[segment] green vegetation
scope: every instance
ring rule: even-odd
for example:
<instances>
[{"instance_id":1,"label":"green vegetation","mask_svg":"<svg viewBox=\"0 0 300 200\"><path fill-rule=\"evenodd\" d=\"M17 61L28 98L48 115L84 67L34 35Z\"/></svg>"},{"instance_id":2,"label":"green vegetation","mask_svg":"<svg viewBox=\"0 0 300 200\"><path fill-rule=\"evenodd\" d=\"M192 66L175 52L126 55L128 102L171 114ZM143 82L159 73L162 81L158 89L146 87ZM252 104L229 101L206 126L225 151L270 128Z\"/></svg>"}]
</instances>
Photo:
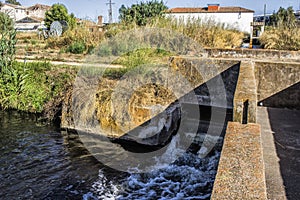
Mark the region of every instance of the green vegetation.
<instances>
[{"instance_id":1,"label":"green vegetation","mask_svg":"<svg viewBox=\"0 0 300 200\"><path fill-rule=\"evenodd\" d=\"M7 30L13 30L14 28L14 24L12 19L6 14L2 12L0 12L0 31L1 33Z\"/></svg>"},{"instance_id":2,"label":"green vegetation","mask_svg":"<svg viewBox=\"0 0 300 200\"><path fill-rule=\"evenodd\" d=\"M43 111L45 103L50 101L58 95L63 92L67 89L66 87L71 83L74 78L76 72L74 68L61 66L63 67L52 66L48 63L22 63L14 62L9 70L5 73L1 73L0 86L0 106L4 109L17 109L23 111L38 113Z\"/></svg>"},{"instance_id":3,"label":"green vegetation","mask_svg":"<svg viewBox=\"0 0 300 200\"><path fill-rule=\"evenodd\" d=\"M123 4L119 10L120 16L119 15L120 20L124 23L135 23L139 26L144 26L150 21L154 18L163 16L163 12L167 9L167 7L162 0L159 2L155 0L155 1L142 2L135 4L134 4L130 7L125 7Z\"/></svg>"},{"instance_id":4,"label":"green vegetation","mask_svg":"<svg viewBox=\"0 0 300 200\"><path fill-rule=\"evenodd\" d=\"M45 17L45 24L49 29L52 22L57 21L66 21L71 28L74 28L76 24L76 19L74 15L75 14L70 14L69 16L67 8L62 4L56 3L58 4L53 4L50 10L46 12Z\"/></svg>"},{"instance_id":5,"label":"green vegetation","mask_svg":"<svg viewBox=\"0 0 300 200\"><path fill-rule=\"evenodd\" d=\"M84 53L86 49L86 45L81 41L76 41L72 43L67 47L66 52L69 52L75 54L80 54Z\"/></svg>"},{"instance_id":6,"label":"green vegetation","mask_svg":"<svg viewBox=\"0 0 300 200\"><path fill-rule=\"evenodd\" d=\"M88 29L87 25L84 23L80 25L77 25L74 29L70 29L65 32L61 37L56 37L48 38L46 42L47 42L47 48L52 48L50 49L58 48L65 52L69 52L77 54L80 53L87 53L91 51L96 46L97 46L104 37L104 33L100 32L90 32Z\"/></svg>"},{"instance_id":7,"label":"green vegetation","mask_svg":"<svg viewBox=\"0 0 300 200\"><path fill-rule=\"evenodd\" d=\"M19 2L15 0L5 0L5 3L8 3L16 5L21 5L20 2Z\"/></svg>"},{"instance_id":8,"label":"green vegetation","mask_svg":"<svg viewBox=\"0 0 300 200\"><path fill-rule=\"evenodd\" d=\"M158 49L153 49L149 48L147 49L140 49L130 52L128 52L112 62L112 64L116 64L124 66L127 68L134 68L142 65L149 64L162 64L167 62L169 57L173 54L164 50Z\"/></svg>"},{"instance_id":9,"label":"green vegetation","mask_svg":"<svg viewBox=\"0 0 300 200\"><path fill-rule=\"evenodd\" d=\"M263 34L260 38L261 43L263 44L265 48L269 49L286 50L300 50L300 29L297 25L297 22L294 13L293 14L294 11L292 7L288 7L287 9L280 7L280 8L277 13L273 14L272 18L271 16L271 21L270 25Z\"/></svg>"},{"instance_id":10,"label":"green vegetation","mask_svg":"<svg viewBox=\"0 0 300 200\"><path fill-rule=\"evenodd\" d=\"M0 22L1 20L0 32L0 73L6 73L6 72L11 66L12 62L13 62L16 49L15 50L16 38L16 32L13 27L13 23L9 16L5 14L1 13L0 14Z\"/></svg>"}]
</instances>

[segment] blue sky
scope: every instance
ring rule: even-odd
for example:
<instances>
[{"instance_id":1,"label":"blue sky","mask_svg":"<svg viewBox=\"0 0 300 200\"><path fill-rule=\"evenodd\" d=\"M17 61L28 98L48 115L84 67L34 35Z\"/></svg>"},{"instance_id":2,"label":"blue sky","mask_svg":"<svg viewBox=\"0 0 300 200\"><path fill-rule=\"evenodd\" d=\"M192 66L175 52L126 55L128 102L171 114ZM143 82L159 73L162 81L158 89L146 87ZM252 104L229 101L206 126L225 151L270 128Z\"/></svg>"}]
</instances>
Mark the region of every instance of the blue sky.
<instances>
[{"instance_id":1,"label":"blue sky","mask_svg":"<svg viewBox=\"0 0 300 200\"><path fill-rule=\"evenodd\" d=\"M182 1L176 0L164 0L169 8L176 7L205 7L209 3L220 3L221 6L239 6L254 10L255 10L256 14L262 14L263 10L264 4L267 4L267 10L270 14L275 10L277 11L280 6L284 7L293 6L295 10L299 10L300 0L186 0ZM104 21L108 21L108 7L106 4L109 0L18 0L22 5L27 6L32 5L37 3L51 5L55 3L62 3L68 8L69 12L73 12L77 17L84 18L88 18L96 21L98 15L104 15ZM128 6L141 1L137 0L111 0L115 3L113 6L114 21L116 21L118 16L118 10L122 4Z\"/></svg>"}]
</instances>

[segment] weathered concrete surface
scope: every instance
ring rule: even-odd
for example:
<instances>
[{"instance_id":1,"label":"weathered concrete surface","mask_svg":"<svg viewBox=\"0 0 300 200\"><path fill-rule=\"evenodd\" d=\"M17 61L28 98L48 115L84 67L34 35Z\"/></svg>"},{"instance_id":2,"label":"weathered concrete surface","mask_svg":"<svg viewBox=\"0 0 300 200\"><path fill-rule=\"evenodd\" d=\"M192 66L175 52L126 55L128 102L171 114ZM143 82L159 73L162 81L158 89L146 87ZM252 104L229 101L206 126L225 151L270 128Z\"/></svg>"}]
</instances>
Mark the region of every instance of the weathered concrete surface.
<instances>
[{"instance_id":1,"label":"weathered concrete surface","mask_svg":"<svg viewBox=\"0 0 300 200\"><path fill-rule=\"evenodd\" d=\"M267 190L267 195L268 199L275 200L286 200L286 195L282 177L280 170L280 163L279 165L280 160L277 155L276 151L275 142L273 135L274 133L272 130L269 119L267 108L263 107L258 107L257 113L258 112L257 118L258 116L258 121L261 125L262 138L263 154L265 169L265 174Z\"/></svg>"},{"instance_id":2,"label":"weathered concrete surface","mask_svg":"<svg viewBox=\"0 0 300 200\"><path fill-rule=\"evenodd\" d=\"M273 108L267 108L268 118L274 139L274 143L276 148L276 152L279 159L280 171L283 181L285 187L285 191L287 199L293 200L300 199L300 190L299 192L300 184L300 138L299 140L300 132L300 111L296 110L283 109Z\"/></svg>"},{"instance_id":3,"label":"weathered concrete surface","mask_svg":"<svg viewBox=\"0 0 300 200\"><path fill-rule=\"evenodd\" d=\"M172 120L172 118L179 120L177 109L170 108L171 112L165 109L177 100L189 103L189 96L195 97L194 89L205 83L214 86L212 90L207 90L209 97L209 101L206 100L207 95L205 91L199 92L198 99L191 99L195 104L202 103L208 106L214 106L222 108L232 107L232 103L227 103L232 100L238 74L239 62L237 61L218 60L202 58L188 57L171 57L169 66L164 66L156 68L150 73L143 73L143 70L136 70L126 74L119 80L111 80L103 78L99 80L98 76L89 77L89 72L82 71L76 79L71 96L66 97L65 103L62 114L62 127L67 128L72 128L89 131L95 131L105 136L116 138L120 138L136 128L141 127L146 123L149 127L149 120L151 120L151 130L157 130L148 134L150 128L146 131L145 135L157 135L164 130L170 131L164 134L165 142L174 131L172 127L176 127L176 120ZM147 140L143 140L143 144L158 145L157 142L149 144ZM159 117L154 117L165 111L167 111ZM152 141L161 141L154 138ZM216 82L222 84L215 86ZM216 95L210 95L211 91ZM101 77L101 70L98 75ZM234 70L229 70L234 66ZM223 92L223 96L219 94Z\"/></svg>"},{"instance_id":4,"label":"weathered concrete surface","mask_svg":"<svg viewBox=\"0 0 300 200\"><path fill-rule=\"evenodd\" d=\"M300 63L276 62L255 62L255 75L257 83L257 96L259 102L264 100L270 97L275 94L280 92L291 86L300 82ZM284 97L281 101L278 97L277 100L273 102L274 105L279 104L286 104L286 105L290 104L299 105L300 103L300 99L295 99L288 102ZM293 95L295 90L291 90L288 95Z\"/></svg>"},{"instance_id":5,"label":"weathered concrete surface","mask_svg":"<svg viewBox=\"0 0 300 200\"><path fill-rule=\"evenodd\" d=\"M240 71L235 94L234 99L234 105L233 120L234 122L245 123L256 123L256 109L257 103L256 82L254 72L254 63L250 61L242 61L240 65ZM242 119L245 118L247 119Z\"/></svg>"},{"instance_id":6,"label":"weathered concrete surface","mask_svg":"<svg viewBox=\"0 0 300 200\"><path fill-rule=\"evenodd\" d=\"M235 49L205 48L206 52L207 52L209 57L218 58L234 58L245 59L243 58L259 59L266 60L264 59L274 60L295 61L300 61L300 52L298 51L291 51L277 50L257 49Z\"/></svg>"},{"instance_id":7,"label":"weathered concrete surface","mask_svg":"<svg viewBox=\"0 0 300 200\"><path fill-rule=\"evenodd\" d=\"M250 199L267 199L265 179L262 147L261 138L260 125L256 124L249 124L245 125L235 122L229 122L228 125L222 151L217 174L211 198L213 200L234 200L241 199L239 200Z\"/></svg>"}]
</instances>

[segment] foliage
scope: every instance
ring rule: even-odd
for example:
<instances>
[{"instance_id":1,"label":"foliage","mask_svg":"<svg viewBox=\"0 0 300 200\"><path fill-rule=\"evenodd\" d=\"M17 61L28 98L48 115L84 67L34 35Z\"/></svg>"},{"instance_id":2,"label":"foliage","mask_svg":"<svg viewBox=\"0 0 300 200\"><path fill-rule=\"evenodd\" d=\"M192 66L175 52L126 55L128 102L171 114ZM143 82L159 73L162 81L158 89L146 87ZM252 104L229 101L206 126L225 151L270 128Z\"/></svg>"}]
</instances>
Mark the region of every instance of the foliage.
<instances>
[{"instance_id":1,"label":"foliage","mask_svg":"<svg viewBox=\"0 0 300 200\"><path fill-rule=\"evenodd\" d=\"M13 30L14 28L14 24L12 19L6 14L2 12L0 12L0 32L6 31L9 30Z\"/></svg>"},{"instance_id":2,"label":"foliage","mask_svg":"<svg viewBox=\"0 0 300 200\"><path fill-rule=\"evenodd\" d=\"M0 35L0 73L7 70L11 65L14 59L15 51L16 51L15 47L16 43L16 32L13 27L13 23L11 19L10 19L8 15L1 13L0 14L0 19L1 23L0 28L1 26Z\"/></svg>"},{"instance_id":3,"label":"foliage","mask_svg":"<svg viewBox=\"0 0 300 200\"><path fill-rule=\"evenodd\" d=\"M146 64L157 64L167 62L169 57L169 56L173 55L171 53L164 50L147 48L148 49L140 49L130 52L127 53L123 55L113 62L112 64L118 64L124 66L128 68L133 68Z\"/></svg>"},{"instance_id":4,"label":"foliage","mask_svg":"<svg viewBox=\"0 0 300 200\"><path fill-rule=\"evenodd\" d=\"M126 23L130 23L134 22L136 24L140 26L144 26L145 25L153 18L160 16L162 16L163 13L167 8L163 1L157 2L159 1L153 0L155 1L142 2L135 4L134 4L130 7L125 7L123 4L119 10L120 15L119 17L121 21Z\"/></svg>"},{"instance_id":5,"label":"foliage","mask_svg":"<svg viewBox=\"0 0 300 200\"><path fill-rule=\"evenodd\" d=\"M244 33L241 32L232 27L225 26L224 24L218 23L213 20L201 21L200 19L196 19L190 18L185 22L182 20L174 20L171 18L157 17L159 18L154 18L145 26L148 28L158 28L166 30L172 30L174 34L181 35L182 35L195 41L196 44L201 47L220 48L231 48L240 47L242 40L244 37ZM122 35L122 32L133 29L134 28L134 24L121 23L119 24L109 26L106 32L106 37L111 38L116 35ZM116 41L117 45L111 44L107 46L102 46L102 53L105 53L104 49L108 55L114 55L114 52L119 52L122 48L122 40ZM177 46L178 50L183 47ZM169 38L169 41L175 39L173 38ZM168 35L163 36L167 39Z\"/></svg>"},{"instance_id":6,"label":"foliage","mask_svg":"<svg viewBox=\"0 0 300 200\"><path fill-rule=\"evenodd\" d=\"M68 82L73 79L74 73L72 75L72 68L59 67L55 67L47 63L22 63L14 62L11 69L5 73L0 74L1 77L0 82L0 107L7 109L16 109L24 111L33 112L37 113L42 111L45 103L49 101L57 95L64 90Z\"/></svg>"},{"instance_id":7,"label":"foliage","mask_svg":"<svg viewBox=\"0 0 300 200\"><path fill-rule=\"evenodd\" d=\"M270 22L268 25L279 27L284 27L289 28L291 29L296 27L297 23L297 21L294 12L293 7L288 7L287 9L280 7L278 11L271 16Z\"/></svg>"},{"instance_id":8,"label":"foliage","mask_svg":"<svg viewBox=\"0 0 300 200\"><path fill-rule=\"evenodd\" d=\"M21 5L20 2L19 2L15 0L6 0L5 3L7 3L17 5Z\"/></svg>"},{"instance_id":9,"label":"foliage","mask_svg":"<svg viewBox=\"0 0 300 200\"><path fill-rule=\"evenodd\" d=\"M62 4L56 3L58 4L53 4L50 10L48 10L45 14L45 24L49 29L52 22L57 21L66 21L72 29L74 25L75 27L76 22L75 19L74 14L69 15L68 12L67 8Z\"/></svg>"},{"instance_id":10,"label":"foliage","mask_svg":"<svg viewBox=\"0 0 300 200\"><path fill-rule=\"evenodd\" d=\"M87 49L86 48L85 44L81 41L77 42L74 42L69 45L66 50L66 52L69 52L75 54L80 54L85 53L83 52Z\"/></svg>"},{"instance_id":11,"label":"foliage","mask_svg":"<svg viewBox=\"0 0 300 200\"><path fill-rule=\"evenodd\" d=\"M286 50L300 50L300 28L289 29L285 27L272 27L270 28L264 32L260 38L260 42L265 46L263 47L267 49Z\"/></svg>"},{"instance_id":12,"label":"foliage","mask_svg":"<svg viewBox=\"0 0 300 200\"><path fill-rule=\"evenodd\" d=\"M83 53L87 50L91 51L94 47L98 45L103 38L104 37L104 33L100 32L90 32L86 24L76 26L73 30L69 29L60 37L51 38L47 39L47 47L50 48L57 48L64 49L67 51L68 48L72 48L69 46L75 46L73 45L79 46L76 44L84 44L85 47Z\"/></svg>"},{"instance_id":13,"label":"foliage","mask_svg":"<svg viewBox=\"0 0 300 200\"><path fill-rule=\"evenodd\" d=\"M288 7L287 9L280 7L277 13L273 14L271 18L271 27L267 27L265 32L264 32L260 38L260 42L264 45L264 47L268 49L287 50L300 50L300 29L297 25L296 17L295 17L293 8L292 7Z\"/></svg>"}]
</instances>

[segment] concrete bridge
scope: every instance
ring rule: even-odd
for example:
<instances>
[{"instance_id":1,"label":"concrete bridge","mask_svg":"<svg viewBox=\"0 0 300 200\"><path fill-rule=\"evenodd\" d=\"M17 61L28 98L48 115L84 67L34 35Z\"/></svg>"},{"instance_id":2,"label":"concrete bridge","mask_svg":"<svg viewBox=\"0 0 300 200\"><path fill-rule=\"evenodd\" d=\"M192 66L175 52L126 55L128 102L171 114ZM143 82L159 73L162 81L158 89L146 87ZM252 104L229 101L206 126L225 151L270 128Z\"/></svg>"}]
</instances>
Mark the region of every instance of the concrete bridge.
<instances>
[{"instance_id":1,"label":"concrete bridge","mask_svg":"<svg viewBox=\"0 0 300 200\"><path fill-rule=\"evenodd\" d=\"M212 199L286 199L286 195L290 198L298 198L300 195L289 191L287 195L284 186L289 187L287 181L283 184L282 171L276 151L268 114L267 109L259 106L270 107L300 109L300 63L292 60L284 61L285 60L269 61L257 59L233 58L225 58L208 58L172 57L170 66L180 71L188 76L190 82L197 86L207 81L215 75L213 70L208 67L213 65L221 73L235 66L239 66L238 80L235 88L235 92L232 100L233 110L233 122L229 122L226 133L222 152L217 175L213 190ZM293 120L295 123L299 122L300 112ZM299 171L297 172L291 172L298 174L295 178L299 180ZM295 190L296 186L290 186L289 190ZM299 151L298 147L293 147L296 152ZM282 114L290 115L286 111ZM192 71L201 73L190 73Z\"/></svg>"}]
</instances>

